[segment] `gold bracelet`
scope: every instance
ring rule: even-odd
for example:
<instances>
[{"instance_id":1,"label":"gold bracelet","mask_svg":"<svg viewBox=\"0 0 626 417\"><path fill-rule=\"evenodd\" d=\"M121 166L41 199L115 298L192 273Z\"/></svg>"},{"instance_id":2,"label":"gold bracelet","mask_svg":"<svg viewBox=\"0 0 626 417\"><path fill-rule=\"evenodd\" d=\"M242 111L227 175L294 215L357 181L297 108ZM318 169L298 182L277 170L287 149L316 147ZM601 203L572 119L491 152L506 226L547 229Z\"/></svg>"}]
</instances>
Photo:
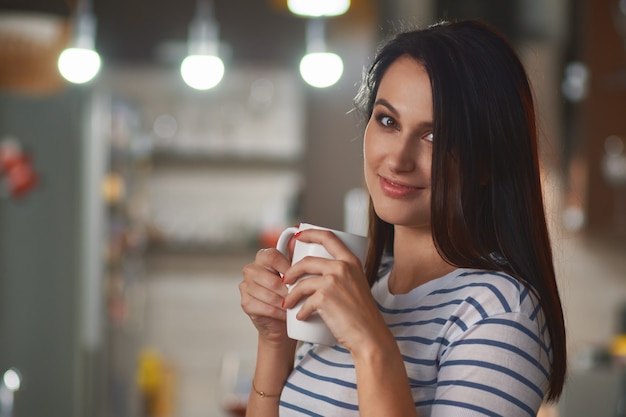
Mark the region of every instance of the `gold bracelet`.
<instances>
[{"instance_id":1,"label":"gold bracelet","mask_svg":"<svg viewBox=\"0 0 626 417\"><path fill-rule=\"evenodd\" d=\"M257 390L254 384L254 380L252 380L252 387L255 392L262 398L279 398L281 394L282 393L276 394L268 394L263 391L261 391Z\"/></svg>"}]
</instances>

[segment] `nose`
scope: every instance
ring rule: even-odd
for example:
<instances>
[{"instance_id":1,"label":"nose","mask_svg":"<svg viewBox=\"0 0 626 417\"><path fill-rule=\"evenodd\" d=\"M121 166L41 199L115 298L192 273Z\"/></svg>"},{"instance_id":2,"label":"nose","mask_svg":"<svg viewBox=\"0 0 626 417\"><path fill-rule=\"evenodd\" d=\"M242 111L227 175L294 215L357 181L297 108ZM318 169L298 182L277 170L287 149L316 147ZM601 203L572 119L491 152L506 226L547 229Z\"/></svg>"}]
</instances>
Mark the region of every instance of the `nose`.
<instances>
[{"instance_id":1,"label":"nose","mask_svg":"<svg viewBox=\"0 0 626 417\"><path fill-rule=\"evenodd\" d=\"M386 162L390 171L395 173L410 172L415 170L418 155L412 140L401 139L391 145L388 153Z\"/></svg>"}]
</instances>

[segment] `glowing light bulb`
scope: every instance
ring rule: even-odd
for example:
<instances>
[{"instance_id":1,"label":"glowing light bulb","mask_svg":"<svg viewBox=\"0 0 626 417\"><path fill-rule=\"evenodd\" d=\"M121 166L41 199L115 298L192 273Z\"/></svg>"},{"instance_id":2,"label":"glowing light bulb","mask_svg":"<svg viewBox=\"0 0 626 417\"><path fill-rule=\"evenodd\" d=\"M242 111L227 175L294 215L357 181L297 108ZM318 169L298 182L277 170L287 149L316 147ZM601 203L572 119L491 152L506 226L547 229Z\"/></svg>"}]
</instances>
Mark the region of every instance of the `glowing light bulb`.
<instances>
[{"instance_id":1,"label":"glowing light bulb","mask_svg":"<svg viewBox=\"0 0 626 417\"><path fill-rule=\"evenodd\" d=\"M316 52L305 55L300 62L300 72L303 79L309 84L314 87L320 88L324 88L332 86L341 78L343 71L343 64L342 60L337 54L325 52Z\"/></svg>"},{"instance_id":2,"label":"glowing light bulb","mask_svg":"<svg viewBox=\"0 0 626 417\"><path fill-rule=\"evenodd\" d=\"M291 12L298 15L315 17L326 16L335 16L343 14L350 8L350 0L288 0L288 7Z\"/></svg>"},{"instance_id":3,"label":"glowing light bulb","mask_svg":"<svg viewBox=\"0 0 626 417\"><path fill-rule=\"evenodd\" d=\"M101 60L99 54L95 51L91 49L81 48L68 48L61 53L58 60L58 68L62 76L67 80L73 83L80 84L86 83L95 77L99 70L101 65Z\"/></svg>"},{"instance_id":4,"label":"glowing light bulb","mask_svg":"<svg viewBox=\"0 0 626 417\"><path fill-rule=\"evenodd\" d=\"M184 81L191 87L198 90L205 90L213 88L222 80L225 70L223 62L219 57L211 55L188 55L183 61L181 65L181 75Z\"/></svg>"},{"instance_id":5,"label":"glowing light bulb","mask_svg":"<svg viewBox=\"0 0 626 417\"><path fill-rule=\"evenodd\" d=\"M19 372L14 368L10 368L4 373L3 378L3 383L9 390L14 392L19 390L21 383L21 376Z\"/></svg>"}]
</instances>

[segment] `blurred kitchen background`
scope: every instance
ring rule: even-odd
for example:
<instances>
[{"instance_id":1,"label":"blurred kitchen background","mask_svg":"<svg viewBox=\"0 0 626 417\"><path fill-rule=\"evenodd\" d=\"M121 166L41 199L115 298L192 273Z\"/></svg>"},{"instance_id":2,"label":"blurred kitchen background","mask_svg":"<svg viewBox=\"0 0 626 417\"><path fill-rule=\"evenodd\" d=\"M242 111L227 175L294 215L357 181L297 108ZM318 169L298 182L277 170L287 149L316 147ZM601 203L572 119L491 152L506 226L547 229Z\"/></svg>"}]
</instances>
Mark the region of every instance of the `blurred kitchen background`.
<instances>
[{"instance_id":1,"label":"blurred kitchen background","mask_svg":"<svg viewBox=\"0 0 626 417\"><path fill-rule=\"evenodd\" d=\"M301 220L360 233L365 229L360 122L350 108L362 74L381 39L408 25L427 25L445 18L482 18L507 33L524 59L536 90L546 197L569 335L571 373L560 404L542 409L542 414L556 416L626 416L626 149L626 0L351 0L335 16L309 17L290 11L287 0L0 0L0 417L200 417L236 415L239 399L248 389L256 341L255 330L238 306L240 271L260 247L272 245L278 231ZM96 49L102 64L92 80L76 84L61 76L58 63L60 53L72 45ZM181 77L181 64L188 54L213 54L221 59L226 71L214 87ZM333 52L344 64L338 80L305 82L298 66L306 52ZM64 69L67 78L82 81L71 69L89 70L85 62ZM314 76L331 67L327 64L312 71Z\"/></svg>"}]
</instances>

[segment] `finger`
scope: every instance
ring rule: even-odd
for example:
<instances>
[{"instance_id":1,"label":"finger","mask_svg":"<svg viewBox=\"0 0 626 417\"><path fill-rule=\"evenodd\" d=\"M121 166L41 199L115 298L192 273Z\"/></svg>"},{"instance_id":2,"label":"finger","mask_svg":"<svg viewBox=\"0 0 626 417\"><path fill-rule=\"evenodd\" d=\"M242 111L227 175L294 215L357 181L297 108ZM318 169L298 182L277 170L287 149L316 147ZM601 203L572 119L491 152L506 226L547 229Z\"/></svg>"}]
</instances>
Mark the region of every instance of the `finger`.
<instances>
[{"instance_id":1,"label":"finger","mask_svg":"<svg viewBox=\"0 0 626 417\"><path fill-rule=\"evenodd\" d=\"M289 258L292 259L293 259L293 254L295 250L295 245L297 240L295 237L295 235L293 235L290 239L288 243L287 247L289 254Z\"/></svg>"},{"instance_id":2,"label":"finger","mask_svg":"<svg viewBox=\"0 0 626 417\"><path fill-rule=\"evenodd\" d=\"M299 280L312 275L317 275L327 277L334 277L346 280L350 280L356 282L367 281L360 262L355 264L347 261L314 257L305 257L292 266L283 276L283 280L285 284L291 285ZM354 259L350 262L358 262L358 259Z\"/></svg>"},{"instance_id":3,"label":"finger","mask_svg":"<svg viewBox=\"0 0 626 417\"><path fill-rule=\"evenodd\" d=\"M332 263L336 260L310 256L306 256L291 266L283 275L283 282L290 285L293 284L300 279L313 275L324 275L324 271L328 271L332 267Z\"/></svg>"},{"instance_id":4,"label":"finger","mask_svg":"<svg viewBox=\"0 0 626 417\"><path fill-rule=\"evenodd\" d=\"M285 308L292 308L290 304L296 305L301 301L303 301L296 316L297 320L307 320L313 312L317 312L323 315L322 309L328 308L332 298L336 296L334 286L324 277L313 277L302 280L297 284L286 299Z\"/></svg>"},{"instance_id":5,"label":"finger","mask_svg":"<svg viewBox=\"0 0 626 417\"><path fill-rule=\"evenodd\" d=\"M356 255L350 251L350 249L332 232L327 230L311 229L307 229L298 234L296 238L299 241L310 243L316 243L321 244L334 259L360 263L360 261Z\"/></svg>"},{"instance_id":6,"label":"finger","mask_svg":"<svg viewBox=\"0 0 626 417\"><path fill-rule=\"evenodd\" d=\"M266 248L258 251L255 258L255 263L262 265L267 269L274 272L283 273L291 266L290 260L283 254L275 248Z\"/></svg>"},{"instance_id":7,"label":"finger","mask_svg":"<svg viewBox=\"0 0 626 417\"><path fill-rule=\"evenodd\" d=\"M320 287L321 276L309 276L298 281L297 284L292 286L288 294L284 299L284 308L292 308L299 302L303 299L310 296L316 292Z\"/></svg>"},{"instance_id":8,"label":"finger","mask_svg":"<svg viewBox=\"0 0 626 417\"><path fill-rule=\"evenodd\" d=\"M282 282L280 275L276 272L269 269L257 263L245 265L242 271L243 277L243 281L266 288L278 294L279 296L284 297L287 292L287 287Z\"/></svg>"},{"instance_id":9,"label":"finger","mask_svg":"<svg viewBox=\"0 0 626 417\"><path fill-rule=\"evenodd\" d=\"M285 315L282 306L284 296L287 294L287 287L282 283L278 274L255 262L251 264L247 265L243 268L243 281L239 284L239 288L241 295L241 306L245 313L249 315L252 320L256 322L264 317L284 320Z\"/></svg>"},{"instance_id":10,"label":"finger","mask_svg":"<svg viewBox=\"0 0 626 417\"><path fill-rule=\"evenodd\" d=\"M254 321L262 317L268 317L283 320L285 319L285 312L282 307L283 297L268 289L250 282L243 281L239 286L241 297L241 306L245 313L249 315Z\"/></svg>"},{"instance_id":11,"label":"finger","mask_svg":"<svg viewBox=\"0 0 626 417\"><path fill-rule=\"evenodd\" d=\"M282 284L282 277L278 270L286 271L284 268L288 268L290 264L280 252L274 249L261 249L257 254L254 262L243 267L242 272L245 281L254 281L266 287L274 290L284 296L287 288Z\"/></svg>"},{"instance_id":12,"label":"finger","mask_svg":"<svg viewBox=\"0 0 626 417\"><path fill-rule=\"evenodd\" d=\"M240 291L242 296L247 295L256 299L261 302L277 307L281 307L284 298L287 294L287 290L285 286L281 284L278 291L264 286L254 282L249 282L243 281L240 285Z\"/></svg>"},{"instance_id":13,"label":"finger","mask_svg":"<svg viewBox=\"0 0 626 417\"><path fill-rule=\"evenodd\" d=\"M317 311L317 303L315 303L315 296L310 296L305 299L296 315L296 319L303 321L307 320L313 312Z\"/></svg>"},{"instance_id":14,"label":"finger","mask_svg":"<svg viewBox=\"0 0 626 417\"><path fill-rule=\"evenodd\" d=\"M249 298L242 298L242 308L247 315L254 321L260 321L268 318L282 321L286 321L286 311L282 308L263 303L251 297Z\"/></svg>"}]
</instances>

